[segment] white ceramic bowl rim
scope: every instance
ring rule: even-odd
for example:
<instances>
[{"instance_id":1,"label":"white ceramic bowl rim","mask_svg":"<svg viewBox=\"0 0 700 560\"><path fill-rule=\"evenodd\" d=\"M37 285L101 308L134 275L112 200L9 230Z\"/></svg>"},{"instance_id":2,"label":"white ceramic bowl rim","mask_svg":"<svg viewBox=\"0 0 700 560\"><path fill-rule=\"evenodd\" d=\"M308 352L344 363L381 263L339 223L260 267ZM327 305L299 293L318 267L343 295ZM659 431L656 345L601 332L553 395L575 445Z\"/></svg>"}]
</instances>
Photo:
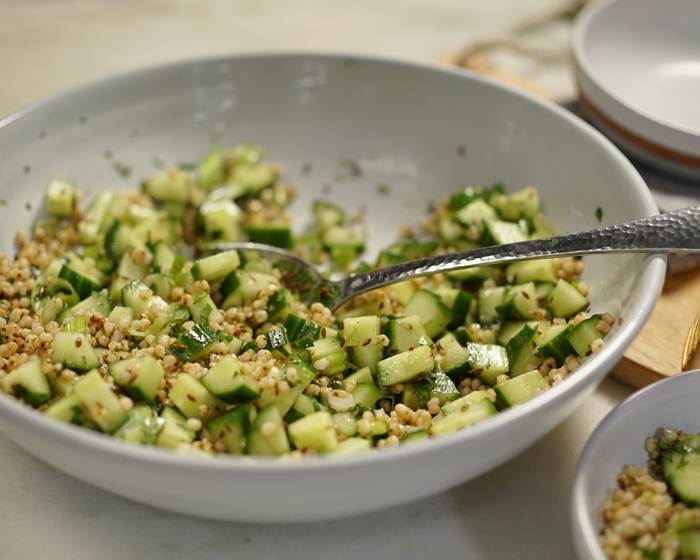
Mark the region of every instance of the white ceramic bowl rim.
<instances>
[{"instance_id":1,"label":"white ceramic bowl rim","mask_svg":"<svg viewBox=\"0 0 700 560\"><path fill-rule=\"evenodd\" d=\"M592 543L596 543L597 551L603 553L598 544L598 535L589 518L588 511L585 506L587 479L597 446L610 427L616 424L618 420L626 415L635 408L637 401L645 399L649 393L663 392L669 384L695 383L692 377L700 375L700 370L693 370L654 383L633 393L607 415L595 429L589 438L579 459L576 469L576 474L571 497L572 522L580 522L583 538L590 549ZM611 490L614 485L614 481L610 480ZM640 449L644 442L639 441ZM621 470L624 465L620 465Z\"/></svg>"},{"instance_id":2,"label":"white ceramic bowl rim","mask_svg":"<svg viewBox=\"0 0 700 560\"><path fill-rule=\"evenodd\" d=\"M372 462L399 461L421 454L430 453L454 444L459 440L466 441L497 430L506 423L513 422L556 399L576 393L579 386L587 383L587 377L606 356L623 350L632 340L639 323L650 314L663 285L666 263L665 255L657 255L650 258L641 274L636 290L652 296L643 298L643 304L630 311L615 337L600 353L585 362L573 376L534 399L515 408L503 412L485 422L456 433L386 451L339 457L312 457L296 460L226 456L203 457L182 455L153 447L124 444L110 436L53 420L6 395L0 395L0 405L14 421L25 423L35 429L47 432L56 440L89 446L115 457L125 457L158 465L168 465L200 468L205 471L270 473L342 469ZM342 53L322 53L311 51L284 51L203 57L128 71L58 94L0 120L0 128L8 125L30 111L52 105L65 97L95 89L144 73L163 71L170 68L190 66L205 62L222 62L236 60L303 58L331 61L350 60L369 63L398 65L437 74L449 74L487 84L492 87L510 92L528 102L553 112L584 134L604 147L617 161L620 166L639 187L639 196L649 216L659 211L640 174L614 145L598 131L574 115L553 103L539 99L510 86L464 71L439 67L434 65L398 60L390 58Z\"/></svg>"},{"instance_id":3,"label":"white ceramic bowl rim","mask_svg":"<svg viewBox=\"0 0 700 560\"><path fill-rule=\"evenodd\" d=\"M691 129L667 121L662 118L657 117L638 107L631 107L625 100L609 89L601 78L597 75L595 67L587 56L586 45L587 36L591 25L600 14L613 4L625 0L598 0L588 4L575 21L572 37L572 42L575 61L584 75L606 96L621 108L631 112L647 123L647 128L664 128L666 133L672 133L684 137L685 143L698 141L698 134ZM646 133L621 120L617 126L629 127L631 132L643 137L652 142L658 143L658 139L651 137ZM614 121L620 116L607 114L606 117ZM596 106L597 111L603 111L600 107ZM668 146L675 149L680 149L676 146Z\"/></svg>"}]
</instances>

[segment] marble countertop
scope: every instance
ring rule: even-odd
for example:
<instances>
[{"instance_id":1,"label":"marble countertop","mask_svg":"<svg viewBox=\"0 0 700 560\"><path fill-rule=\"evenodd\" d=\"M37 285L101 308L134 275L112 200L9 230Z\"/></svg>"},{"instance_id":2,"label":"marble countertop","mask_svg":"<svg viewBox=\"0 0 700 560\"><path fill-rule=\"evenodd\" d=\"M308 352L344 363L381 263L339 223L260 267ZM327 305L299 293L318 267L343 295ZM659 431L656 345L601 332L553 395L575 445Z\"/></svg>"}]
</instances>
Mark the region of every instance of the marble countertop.
<instances>
[{"instance_id":1,"label":"marble countertop","mask_svg":"<svg viewBox=\"0 0 700 560\"><path fill-rule=\"evenodd\" d=\"M204 521L154 510L90 487L41 463L0 435L0 559L68 558L72 560L142 558L159 559L258 558L376 557L378 552L385 558L424 558L437 553L444 557L528 559L572 557L568 512L569 491L577 457L590 433L607 412L631 392L614 380L607 380L561 426L511 462L474 481L422 501L346 520L310 525L265 526ZM0 0L0 66L3 70L3 85L0 89L0 117L56 92L122 70L182 58L249 50L308 49L372 53L426 61L473 40L504 31L521 19L550 9L560 3L546 0L495 0L487 2L389 0L348 2L248 0L229 1L145 0L34 0L27 2ZM569 73L559 70L543 78L564 94L572 92Z\"/></svg>"}]
</instances>

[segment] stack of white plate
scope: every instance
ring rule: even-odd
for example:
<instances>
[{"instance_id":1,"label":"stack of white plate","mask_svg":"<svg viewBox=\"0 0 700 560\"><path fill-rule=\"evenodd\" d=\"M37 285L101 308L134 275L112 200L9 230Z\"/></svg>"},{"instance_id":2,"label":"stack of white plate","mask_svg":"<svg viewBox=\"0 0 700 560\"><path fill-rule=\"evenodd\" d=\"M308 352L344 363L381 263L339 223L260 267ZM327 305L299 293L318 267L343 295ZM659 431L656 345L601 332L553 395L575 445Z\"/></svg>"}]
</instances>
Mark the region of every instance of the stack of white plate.
<instances>
[{"instance_id":1,"label":"stack of white plate","mask_svg":"<svg viewBox=\"0 0 700 560\"><path fill-rule=\"evenodd\" d=\"M581 102L590 120L629 154L655 167L700 181L700 0L602 0L592 2L577 19L573 40L576 72Z\"/></svg>"}]
</instances>

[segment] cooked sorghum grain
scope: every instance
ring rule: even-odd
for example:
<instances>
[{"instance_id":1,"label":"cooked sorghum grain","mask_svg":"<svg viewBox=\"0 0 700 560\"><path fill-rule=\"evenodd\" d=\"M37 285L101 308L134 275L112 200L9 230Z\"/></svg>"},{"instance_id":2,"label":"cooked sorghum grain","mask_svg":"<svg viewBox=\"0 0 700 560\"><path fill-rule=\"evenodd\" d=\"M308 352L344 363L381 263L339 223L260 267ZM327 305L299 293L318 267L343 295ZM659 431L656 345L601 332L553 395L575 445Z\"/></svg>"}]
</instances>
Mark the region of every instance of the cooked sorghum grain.
<instances>
[{"instance_id":1,"label":"cooked sorghum grain","mask_svg":"<svg viewBox=\"0 0 700 560\"><path fill-rule=\"evenodd\" d=\"M579 280L583 265L579 258L552 259L528 282L518 280L517 266L481 268L472 279L440 274L378 289L360 296L336 314L321 300L321 291L279 265L246 254L237 266L231 253L225 263L206 257L208 243L249 238L289 245L308 261L339 271L353 271L364 244L361 210L348 217L332 203L316 202L314 226L306 234L291 236L287 207L296 189L280 180L278 167L262 162L259 148L239 146L210 153L194 174L175 168L146 179L141 193L104 193L84 209L79 192L65 180L52 183L47 198L52 217L39 223L31 234L17 232L15 259L0 255L0 388L53 417L129 441L196 453L311 454L398 446L402 442L459 429L531 397L566 378L580 366L582 360L565 340L548 349L542 340L550 326L566 327L563 338L586 319L588 286ZM423 222L427 237L410 224L401 229L401 240L379 255L377 266L499 241L499 226L524 237L549 234L550 227L540 213L538 193L530 187L509 196L498 188L467 188L442 201ZM594 317L594 329L579 341L581 355L599 351L615 319L608 314ZM536 387L514 401L508 391L525 373ZM353 342L347 321L372 319L367 335ZM514 370L520 352L530 351L532 371ZM550 293L564 293L569 306L559 315ZM535 333L525 342L511 336L529 332L524 322L537 320ZM449 429L452 414L468 414L469 421ZM488 291L501 298L485 307ZM28 382L37 375L40 388ZM460 407L446 407L459 398Z\"/></svg>"}]
</instances>

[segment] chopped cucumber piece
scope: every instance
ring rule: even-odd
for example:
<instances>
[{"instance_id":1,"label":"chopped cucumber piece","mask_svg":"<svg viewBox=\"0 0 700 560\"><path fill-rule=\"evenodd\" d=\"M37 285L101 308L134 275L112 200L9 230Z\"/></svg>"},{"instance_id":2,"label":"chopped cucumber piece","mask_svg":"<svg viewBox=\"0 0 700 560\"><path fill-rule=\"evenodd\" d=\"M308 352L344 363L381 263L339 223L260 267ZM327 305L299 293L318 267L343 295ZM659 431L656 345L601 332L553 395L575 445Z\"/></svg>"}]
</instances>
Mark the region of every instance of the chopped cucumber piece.
<instances>
[{"instance_id":1,"label":"chopped cucumber piece","mask_svg":"<svg viewBox=\"0 0 700 560\"><path fill-rule=\"evenodd\" d=\"M487 399L483 399L466 406L465 404L464 410L459 412L453 412L447 415L434 419L429 431L435 436L456 431L483 421L497 414L497 410L493 403Z\"/></svg>"},{"instance_id":2,"label":"chopped cucumber piece","mask_svg":"<svg viewBox=\"0 0 700 560\"><path fill-rule=\"evenodd\" d=\"M267 342L265 348L271 352L277 357L283 356L285 357L291 355L291 349L285 328L282 326L274 327L270 329L264 334Z\"/></svg>"},{"instance_id":3,"label":"chopped cucumber piece","mask_svg":"<svg viewBox=\"0 0 700 560\"><path fill-rule=\"evenodd\" d=\"M225 299L222 304L222 308L226 309L233 306L240 306L251 302L258 298L259 293L263 290L271 286L279 287L279 283L275 277L269 274L252 271L238 270L226 276L222 285L221 291Z\"/></svg>"},{"instance_id":4,"label":"chopped cucumber piece","mask_svg":"<svg viewBox=\"0 0 700 560\"><path fill-rule=\"evenodd\" d=\"M177 357L180 362L184 362L195 361L209 354L213 345L219 342L217 338L208 326L196 324L193 328L185 332L170 345L169 350Z\"/></svg>"},{"instance_id":5,"label":"chopped cucumber piece","mask_svg":"<svg viewBox=\"0 0 700 560\"><path fill-rule=\"evenodd\" d=\"M160 415L162 421L156 442L156 446L175 449L181 445L191 443L195 437L195 433L187 428L186 418L175 409L169 406L164 408Z\"/></svg>"},{"instance_id":6,"label":"chopped cucumber piece","mask_svg":"<svg viewBox=\"0 0 700 560\"><path fill-rule=\"evenodd\" d=\"M506 279L508 283L514 284L530 282L547 282L554 283L557 281L556 266L557 259L538 259L533 260L510 263L506 268Z\"/></svg>"},{"instance_id":7,"label":"chopped cucumber piece","mask_svg":"<svg viewBox=\"0 0 700 560\"><path fill-rule=\"evenodd\" d=\"M353 402L357 405L370 409L374 409L377 401L383 396L382 392L378 389L374 383L358 383L355 387L354 391L352 391Z\"/></svg>"},{"instance_id":8,"label":"chopped cucumber piece","mask_svg":"<svg viewBox=\"0 0 700 560\"><path fill-rule=\"evenodd\" d=\"M146 405L136 405L129 412L127 418L118 430L114 433L114 437L132 444L151 445L155 444L162 424L153 408Z\"/></svg>"},{"instance_id":9,"label":"chopped cucumber piece","mask_svg":"<svg viewBox=\"0 0 700 560\"><path fill-rule=\"evenodd\" d=\"M402 395L402 403L415 410L421 408L425 408L429 400L433 398L437 398L441 404L454 400L459 396L459 392L454 382L443 372L438 371L424 376L414 382L405 385Z\"/></svg>"},{"instance_id":10,"label":"chopped cucumber piece","mask_svg":"<svg viewBox=\"0 0 700 560\"><path fill-rule=\"evenodd\" d=\"M176 254L168 244L162 241L158 241L153 248L153 256L152 267L155 272L168 273L172 271L176 258Z\"/></svg>"},{"instance_id":11,"label":"chopped cucumber piece","mask_svg":"<svg viewBox=\"0 0 700 560\"><path fill-rule=\"evenodd\" d=\"M483 200L478 198L458 210L455 215L459 222L466 226L480 224L485 220L497 219L496 211Z\"/></svg>"},{"instance_id":12,"label":"chopped cucumber piece","mask_svg":"<svg viewBox=\"0 0 700 560\"><path fill-rule=\"evenodd\" d=\"M447 327L451 319L451 314L449 309L438 295L428 290L422 289L418 289L404 309L404 316L418 315L425 329L427 336L431 337L435 337L441 334Z\"/></svg>"},{"instance_id":13,"label":"chopped cucumber piece","mask_svg":"<svg viewBox=\"0 0 700 560\"><path fill-rule=\"evenodd\" d=\"M514 316L524 319L529 319L532 312L538 307L534 283L530 282L528 283L514 286L507 288L503 303L497 307L497 311L502 317L509 318Z\"/></svg>"},{"instance_id":14,"label":"chopped cucumber piece","mask_svg":"<svg viewBox=\"0 0 700 560\"><path fill-rule=\"evenodd\" d=\"M108 210L114 198L114 194L110 192L102 192L94 199L86 213L78 225L78 230L81 242L86 245L94 243L98 240L99 233L104 230L109 217Z\"/></svg>"},{"instance_id":15,"label":"chopped cucumber piece","mask_svg":"<svg viewBox=\"0 0 700 560\"><path fill-rule=\"evenodd\" d=\"M602 319L602 315L596 314L586 319L571 329L568 335L568 340L571 346L580 357L585 357L591 351L591 347L594 340L604 337L604 333L598 330L598 325Z\"/></svg>"},{"instance_id":16,"label":"chopped cucumber piece","mask_svg":"<svg viewBox=\"0 0 700 560\"><path fill-rule=\"evenodd\" d=\"M458 377L468 372L470 368L469 359L469 351L458 342L454 334L449 333L440 338L436 343L436 348L441 359L440 364L444 372L449 376L453 378Z\"/></svg>"},{"instance_id":17,"label":"chopped cucumber piece","mask_svg":"<svg viewBox=\"0 0 700 560\"><path fill-rule=\"evenodd\" d=\"M488 399L488 395L486 391L472 391L472 392L463 397L457 399L442 406L442 412L444 415L462 412L474 403L475 403L481 400Z\"/></svg>"},{"instance_id":18,"label":"chopped cucumber piece","mask_svg":"<svg viewBox=\"0 0 700 560\"><path fill-rule=\"evenodd\" d=\"M223 446L224 450L230 454L244 454L246 451L247 438L252 428L256 415L256 411L252 404L242 404L232 409L208 422L206 426L210 441L215 444L218 443Z\"/></svg>"},{"instance_id":19,"label":"chopped cucumber piece","mask_svg":"<svg viewBox=\"0 0 700 560\"><path fill-rule=\"evenodd\" d=\"M527 235L519 225L515 223L496 220L486 220L484 223L485 227L484 234L484 241L488 244L506 244L524 241L528 239Z\"/></svg>"},{"instance_id":20,"label":"chopped cucumber piece","mask_svg":"<svg viewBox=\"0 0 700 560\"><path fill-rule=\"evenodd\" d=\"M276 404L272 402L258 413L254 423L253 428L249 436L246 452L252 455L280 455L290 452L290 447L286 432L283 423L282 417Z\"/></svg>"},{"instance_id":21,"label":"chopped cucumber piece","mask_svg":"<svg viewBox=\"0 0 700 560\"><path fill-rule=\"evenodd\" d=\"M348 363L348 358L346 350L341 346L340 341L336 338L325 338L314 341L312 346L308 349L314 366L320 371L327 375L338 375L347 369Z\"/></svg>"},{"instance_id":22,"label":"chopped cucumber piece","mask_svg":"<svg viewBox=\"0 0 700 560\"><path fill-rule=\"evenodd\" d=\"M537 350L540 356L545 357L551 357L555 359L558 367L562 366L568 356L574 354L575 350L570 343L568 338L572 330L571 326L567 324L561 325L552 325L545 333L542 337Z\"/></svg>"},{"instance_id":23,"label":"chopped cucumber piece","mask_svg":"<svg viewBox=\"0 0 700 560\"><path fill-rule=\"evenodd\" d=\"M121 426L127 418L128 414L117 395L113 391L96 369L87 374L75 385L74 392L80 402L80 407L89 418L104 432L111 433Z\"/></svg>"},{"instance_id":24,"label":"chopped cucumber piece","mask_svg":"<svg viewBox=\"0 0 700 560\"><path fill-rule=\"evenodd\" d=\"M386 334L389 339L388 354L394 354L413 349L419 346L423 346L432 344L431 340L427 335L421 319L418 315L413 315L396 319L392 319L387 323Z\"/></svg>"},{"instance_id":25,"label":"chopped cucumber piece","mask_svg":"<svg viewBox=\"0 0 700 560\"><path fill-rule=\"evenodd\" d=\"M430 346L422 346L384 359L378 362L377 367L377 374L379 383L384 386L388 386L411 381L426 373L433 371L434 367L434 362Z\"/></svg>"},{"instance_id":26,"label":"chopped cucumber piece","mask_svg":"<svg viewBox=\"0 0 700 560\"><path fill-rule=\"evenodd\" d=\"M139 280L133 280L124 286L121 290L121 303L131 309L136 317L146 316L151 319L156 319L166 314L168 309L168 305L166 301L159 296L155 295L151 289Z\"/></svg>"},{"instance_id":27,"label":"chopped cucumber piece","mask_svg":"<svg viewBox=\"0 0 700 560\"><path fill-rule=\"evenodd\" d=\"M284 248L291 248L293 245L293 238L291 230L288 225L267 224L258 224L254 225L250 225L246 228L246 232L250 241L253 242L266 244Z\"/></svg>"},{"instance_id":28,"label":"chopped cucumber piece","mask_svg":"<svg viewBox=\"0 0 700 560\"><path fill-rule=\"evenodd\" d=\"M225 161L222 152L219 148L214 148L210 153L206 155L199 165L197 172L197 178L198 184L206 190L211 190L215 187L223 183L225 179Z\"/></svg>"},{"instance_id":29,"label":"chopped cucumber piece","mask_svg":"<svg viewBox=\"0 0 700 560\"><path fill-rule=\"evenodd\" d=\"M340 442L339 442L334 452L334 455L344 455L355 454L365 452L370 450L370 443L368 439L359 437L352 437Z\"/></svg>"},{"instance_id":30,"label":"chopped cucumber piece","mask_svg":"<svg viewBox=\"0 0 700 560\"><path fill-rule=\"evenodd\" d=\"M244 403L254 400L259 397L260 391L257 382L241 373L241 362L234 356L228 355L220 359L201 379L201 383L211 393L227 403Z\"/></svg>"},{"instance_id":31,"label":"chopped cucumber piece","mask_svg":"<svg viewBox=\"0 0 700 560\"><path fill-rule=\"evenodd\" d=\"M575 287L563 279L559 279L555 287L551 293L549 305L554 316L558 317L567 318L588 307L589 303L586 297L581 294Z\"/></svg>"},{"instance_id":32,"label":"chopped cucumber piece","mask_svg":"<svg viewBox=\"0 0 700 560\"><path fill-rule=\"evenodd\" d=\"M117 259L121 257L125 252L136 249L147 251L144 241L137 236L132 229L117 219L107 231L105 235L105 247L107 252L112 258Z\"/></svg>"},{"instance_id":33,"label":"chopped cucumber piece","mask_svg":"<svg viewBox=\"0 0 700 560\"><path fill-rule=\"evenodd\" d=\"M700 558L700 529L693 527L688 527L677 531L678 545L678 550L683 558Z\"/></svg>"},{"instance_id":34,"label":"chopped cucumber piece","mask_svg":"<svg viewBox=\"0 0 700 560\"><path fill-rule=\"evenodd\" d=\"M405 306L409 302L416 290L416 289L412 282L409 280L407 281L399 282L389 285L385 288L389 294L391 299L396 300L401 305ZM358 269L356 272L360 272Z\"/></svg>"},{"instance_id":35,"label":"chopped cucumber piece","mask_svg":"<svg viewBox=\"0 0 700 560\"><path fill-rule=\"evenodd\" d=\"M468 365L471 373L479 376L481 380L490 385L494 385L498 376L507 373L509 369L509 361L507 352L505 347L497 345L474 343L471 342L467 344L468 360Z\"/></svg>"},{"instance_id":36,"label":"chopped cucumber piece","mask_svg":"<svg viewBox=\"0 0 700 560\"><path fill-rule=\"evenodd\" d=\"M377 316L359 316L361 317L346 318L343 322L343 336L346 347L365 346L369 344L376 344L380 331L380 318Z\"/></svg>"},{"instance_id":37,"label":"chopped cucumber piece","mask_svg":"<svg viewBox=\"0 0 700 560\"><path fill-rule=\"evenodd\" d=\"M497 395L497 403L500 408L508 408L523 403L548 389L549 386L539 371L533 370L513 378L506 382L494 387Z\"/></svg>"},{"instance_id":38,"label":"chopped cucumber piece","mask_svg":"<svg viewBox=\"0 0 700 560\"><path fill-rule=\"evenodd\" d=\"M290 314L293 302L293 298L288 290L284 288L279 288L269 297L267 309L268 315L268 320L273 321L284 321L289 335L291 337L289 325L287 326L286 322Z\"/></svg>"},{"instance_id":39,"label":"chopped cucumber piece","mask_svg":"<svg viewBox=\"0 0 700 560\"><path fill-rule=\"evenodd\" d=\"M685 504L691 507L700 506L700 454L698 450L700 443L700 435L686 437L669 450L663 452L661 463L664 478L671 488Z\"/></svg>"},{"instance_id":40,"label":"chopped cucumber piece","mask_svg":"<svg viewBox=\"0 0 700 560\"><path fill-rule=\"evenodd\" d=\"M343 389L349 390L353 385L362 384L373 384L374 380L371 369L368 367L360 369L354 373L347 376L343 379Z\"/></svg>"},{"instance_id":41,"label":"chopped cucumber piece","mask_svg":"<svg viewBox=\"0 0 700 560\"><path fill-rule=\"evenodd\" d=\"M316 372L301 361L297 361L292 363L297 372L298 378L297 382L287 391L278 395L274 389L264 389L256 402L259 407L263 407L270 403L275 403L282 417L285 417L305 390L316 377Z\"/></svg>"},{"instance_id":42,"label":"chopped cucumber piece","mask_svg":"<svg viewBox=\"0 0 700 560\"><path fill-rule=\"evenodd\" d=\"M338 444L333 419L330 413L324 411L320 411L291 423L288 427L288 431L292 442L296 448L304 450L310 449L320 453L329 453L335 451Z\"/></svg>"},{"instance_id":43,"label":"chopped cucumber piece","mask_svg":"<svg viewBox=\"0 0 700 560\"><path fill-rule=\"evenodd\" d=\"M550 321L542 320L544 321L513 321L504 323L499 330L498 339L498 343L503 346L506 346L509 341L526 325L528 325L537 332L536 342L540 340L542 335L548 330L551 325Z\"/></svg>"},{"instance_id":44,"label":"chopped cucumber piece","mask_svg":"<svg viewBox=\"0 0 700 560\"><path fill-rule=\"evenodd\" d=\"M185 202L189 199L190 181L186 173L179 169L172 169L153 176L144 182L142 186L144 193L156 200L164 202Z\"/></svg>"},{"instance_id":45,"label":"chopped cucumber piece","mask_svg":"<svg viewBox=\"0 0 700 560\"><path fill-rule=\"evenodd\" d=\"M235 203L230 200L207 200L199 207L199 213L204 229L208 236L215 240L224 241L236 241L242 239L240 222L241 220L241 210Z\"/></svg>"},{"instance_id":46,"label":"chopped cucumber piece","mask_svg":"<svg viewBox=\"0 0 700 560\"><path fill-rule=\"evenodd\" d=\"M149 403L154 402L156 394L160 389L165 373L159 361L152 357L148 356L137 358L133 358L114 363L109 366L109 372L117 385L128 394L137 400Z\"/></svg>"},{"instance_id":47,"label":"chopped cucumber piece","mask_svg":"<svg viewBox=\"0 0 700 560\"><path fill-rule=\"evenodd\" d=\"M480 289L478 293L478 304L479 322L483 325L489 325L498 321L500 317L498 309L505 302L506 294L506 287L498 286L500 287L486 288Z\"/></svg>"},{"instance_id":48,"label":"chopped cucumber piece","mask_svg":"<svg viewBox=\"0 0 700 560\"><path fill-rule=\"evenodd\" d=\"M320 231L324 231L333 226L341 225L345 223L345 214L343 210L337 206L331 203L317 200L313 204L312 210L316 227Z\"/></svg>"},{"instance_id":49,"label":"chopped cucumber piece","mask_svg":"<svg viewBox=\"0 0 700 560\"><path fill-rule=\"evenodd\" d=\"M222 412L225 408L223 401L212 395L202 383L190 375L184 373L178 375L169 392L169 398L182 414L188 418L194 417L205 421Z\"/></svg>"},{"instance_id":50,"label":"chopped cucumber piece","mask_svg":"<svg viewBox=\"0 0 700 560\"><path fill-rule=\"evenodd\" d=\"M86 298L96 291L100 290L102 286L102 279L96 270L92 271L81 265L80 261L76 259L69 264L65 264L60 268L59 277L70 283L82 300Z\"/></svg>"},{"instance_id":51,"label":"chopped cucumber piece","mask_svg":"<svg viewBox=\"0 0 700 560\"><path fill-rule=\"evenodd\" d=\"M47 191L47 204L49 213L53 216L60 218L70 217L75 209L77 202L77 192L75 186L66 180L60 179L54 179L50 184Z\"/></svg>"},{"instance_id":52,"label":"chopped cucumber piece","mask_svg":"<svg viewBox=\"0 0 700 560\"><path fill-rule=\"evenodd\" d=\"M313 345L314 341L320 337L321 325L312 321L293 314L289 314L286 319L284 325L290 343L296 348L307 348ZM277 291L276 294L281 292Z\"/></svg>"},{"instance_id":53,"label":"chopped cucumber piece","mask_svg":"<svg viewBox=\"0 0 700 560\"><path fill-rule=\"evenodd\" d=\"M243 192L254 194L274 185L277 178L277 174L271 166L265 164L251 165L240 164L235 166L230 179L231 183L238 185L243 189Z\"/></svg>"},{"instance_id":54,"label":"chopped cucumber piece","mask_svg":"<svg viewBox=\"0 0 700 560\"><path fill-rule=\"evenodd\" d=\"M79 410L80 404L80 400L74 392L68 394L53 402L46 411L46 414L50 417L63 422L70 423L73 421L77 410Z\"/></svg>"},{"instance_id":55,"label":"chopped cucumber piece","mask_svg":"<svg viewBox=\"0 0 700 560\"><path fill-rule=\"evenodd\" d=\"M237 268L240 264L240 259L237 251L225 251L218 254L208 257L196 261L192 267L192 274L195 279L203 279L211 282L221 280Z\"/></svg>"},{"instance_id":56,"label":"chopped cucumber piece","mask_svg":"<svg viewBox=\"0 0 700 560\"><path fill-rule=\"evenodd\" d=\"M471 309L472 299L472 295L468 292L456 289L451 289L441 293L442 299L451 311L452 315L449 325L451 329L465 324Z\"/></svg>"},{"instance_id":57,"label":"chopped cucumber piece","mask_svg":"<svg viewBox=\"0 0 700 560\"><path fill-rule=\"evenodd\" d=\"M541 364L542 359L537 353L537 339L538 335L537 331L528 325L525 325L517 334L510 339L506 347L507 351L509 366L509 376L514 377L520 375L535 369Z\"/></svg>"},{"instance_id":58,"label":"chopped cucumber piece","mask_svg":"<svg viewBox=\"0 0 700 560\"><path fill-rule=\"evenodd\" d=\"M51 398L51 389L47 377L42 368L42 364L40 358L33 358L33 359L16 368L0 379L0 387L4 391L13 395L31 405L36 406L42 404Z\"/></svg>"},{"instance_id":59,"label":"chopped cucumber piece","mask_svg":"<svg viewBox=\"0 0 700 560\"><path fill-rule=\"evenodd\" d=\"M65 310L59 315L58 320L62 325L72 319L81 318L84 320L91 314L95 314L107 317L110 313L111 305L106 291L95 292L85 299L73 306Z\"/></svg>"},{"instance_id":60,"label":"chopped cucumber piece","mask_svg":"<svg viewBox=\"0 0 700 560\"><path fill-rule=\"evenodd\" d=\"M53 342L53 360L64 365L66 367L77 370L88 370L100 367L101 363L99 358L86 335L82 333L64 332L60 332L55 334Z\"/></svg>"}]
</instances>

